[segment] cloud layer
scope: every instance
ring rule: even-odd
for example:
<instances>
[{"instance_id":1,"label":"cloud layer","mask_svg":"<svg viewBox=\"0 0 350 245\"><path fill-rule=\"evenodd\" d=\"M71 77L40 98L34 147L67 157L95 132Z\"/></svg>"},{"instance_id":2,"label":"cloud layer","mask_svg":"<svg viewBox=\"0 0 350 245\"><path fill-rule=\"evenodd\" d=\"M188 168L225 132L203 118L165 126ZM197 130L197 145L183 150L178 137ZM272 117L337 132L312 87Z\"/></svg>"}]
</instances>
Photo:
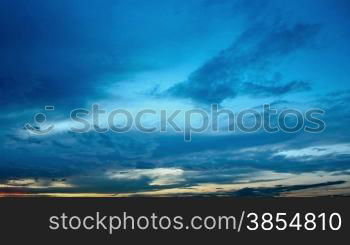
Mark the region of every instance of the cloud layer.
<instances>
[{"instance_id":1,"label":"cloud layer","mask_svg":"<svg viewBox=\"0 0 350 245\"><path fill-rule=\"evenodd\" d=\"M178 0L165 1L153 0L142 3L136 0L126 1L74 1L64 0L55 2L41 0L33 2L19 0L3 2L0 11L0 52L2 56L0 63L0 196L7 193L35 195L106 195L110 196L151 195L180 195L289 196L318 195L330 193L338 195L349 193L350 135L348 128L350 121L349 44L350 38L348 5L342 1L325 0L316 4L311 1L285 2L275 0L263 1L243 1L239 0L205 1L189 0L179 4ZM326 122L326 128L321 134L312 134L302 131L292 134L281 132L271 133L258 132L245 134L235 133L209 132L193 135L191 142L184 142L182 134L168 132L144 134L134 129L122 134L112 132L75 134L67 130L70 111L77 108L90 108L94 102L109 110L124 109L136 112L146 108L169 111L198 108L205 110L213 103L236 112L252 108L260 110L263 104L269 104L279 111L285 108L292 108L303 112L310 108L319 108L327 112L322 119ZM33 122L37 112L46 113L47 122L57 129L54 133L40 136L31 134L23 128L26 122L43 130L47 125ZM151 125L159 124L160 120L152 118L147 121ZM224 117L219 123L220 128L228 125ZM55 107L55 111L44 111L46 105Z\"/></svg>"}]
</instances>

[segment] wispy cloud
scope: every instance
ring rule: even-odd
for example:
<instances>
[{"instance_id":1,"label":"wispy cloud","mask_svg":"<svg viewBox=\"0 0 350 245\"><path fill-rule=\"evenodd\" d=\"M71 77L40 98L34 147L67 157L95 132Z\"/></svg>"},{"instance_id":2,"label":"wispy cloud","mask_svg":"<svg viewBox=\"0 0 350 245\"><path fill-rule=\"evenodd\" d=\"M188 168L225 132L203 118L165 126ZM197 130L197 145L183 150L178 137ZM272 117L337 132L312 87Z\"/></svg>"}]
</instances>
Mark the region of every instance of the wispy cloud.
<instances>
[{"instance_id":1,"label":"wispy cloud","mask_svg":"<svg viewBox=\"0 0 350 245\"><path fill-rule=\"evenodd\" d=\"M184 175L184 171L182 169L170 168L156 168L152 169L133 169L129 170L119 171L108 173L108 177L111 179L124 180L138 180L144 178L149 178L150 180L149 185L161 186L178 184L185 181Z\"/></svg>"},{"instance_id":2,"label":"wispy cloud","mask_svg":"<svg viewBox=\"0 0 350 245\"><path fill-rule=\"evenodd\" d=\"M73 185L61 179L32 179L28 178L26 179L9 179L2 183L0 183L0 188L13 189L29 190L34 189L38 189L67 188L71 188L74 186Z\"/></svg>"},{"instance_id":3,"label":"wispy cloud","mask_svg":"<svg viewBox=\"0 0 350 245\"><path fill-rule=\"evenodd\" d=\"M306 82L291 82L285 85L278 84L273 86L257 81L249 81L262 71L267 72L272 63L278 63L279 60L300 49L307 47L319 31L320 25L302 24L288 25L277 22L267 27L262 24L256 24L241 34L233 43L229 48L225 49L191 74L186 81L176 84L165 93L173 96L189 98L199 102L208 103L219 103L228 98L234 98L240 93L247 93L251 94L255 92L246 89L252 87L259 96L282 95L291 92L307 90L311 87Z\"/></svg>"},{"instance_id":4,"label":"wispy cloud","mask_svg":"<svg viewBox=\"0 0 350 245\"><path fill-rule=\"evenodd\" d=\"M297 159L303 161L307 161L320 159L320 158L324 159L328 157L331 157L345 155L350 156L350 144L335 144L333 145L322 145L303 148L299 149L283 150L278 152L273 155L278 156L282 156L289 159Z\"/></svg>"}]
</instances>

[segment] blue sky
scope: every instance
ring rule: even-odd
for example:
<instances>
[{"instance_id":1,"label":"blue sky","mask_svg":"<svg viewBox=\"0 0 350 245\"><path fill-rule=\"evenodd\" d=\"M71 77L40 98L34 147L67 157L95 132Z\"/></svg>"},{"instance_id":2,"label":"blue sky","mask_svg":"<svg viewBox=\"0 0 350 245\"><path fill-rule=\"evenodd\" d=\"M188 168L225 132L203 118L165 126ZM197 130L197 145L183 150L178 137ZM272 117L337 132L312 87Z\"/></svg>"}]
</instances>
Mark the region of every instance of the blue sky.
<instances>
[{"instance_id":1,"label":"blue sky","mask_svg":"<svg viewBox=\"0 0 350 245\"><path fill-rule=\"evenodd\" d=\"M0 54L0 106L2 112L0 116L0 193L33 193L42 194L83 193L91 195L191 195L214 194L243 195L239 190L260 190L259 195L319 195L326 188L330 194L349 194L350 147L349 120L350 85L349 80L350 58L350 4L347 0L297 1L245 1L235 0L144 1L43 1L8 1L1 2L0 15ZM84 134L70 133L68 120L70 110L78 108L90 108L94 102L109 110L121 108L135 112L145 108L174 110L178 109L207 108L213 103L236 111L246 108L257 108L267 103L275 105L277 109L292 108L304 111L309 108L322 108L327 129L317 135L304 132L292 134L280 132L272 134L258 132L249 134L227 133L213 134L209 132L194 135L191 142L185 142L182 135L171 132L146 134L134 130L121 134L110 132L100 134L92 131ZM56 126L53 132L43 136L33 135L23 129L24 125L33 121L34 114L42 111L46 105L53 105L56 110L46 113L50 123ZM150 126L158 122L153 118L149 118Z\"/></svg>"}]
</instances>

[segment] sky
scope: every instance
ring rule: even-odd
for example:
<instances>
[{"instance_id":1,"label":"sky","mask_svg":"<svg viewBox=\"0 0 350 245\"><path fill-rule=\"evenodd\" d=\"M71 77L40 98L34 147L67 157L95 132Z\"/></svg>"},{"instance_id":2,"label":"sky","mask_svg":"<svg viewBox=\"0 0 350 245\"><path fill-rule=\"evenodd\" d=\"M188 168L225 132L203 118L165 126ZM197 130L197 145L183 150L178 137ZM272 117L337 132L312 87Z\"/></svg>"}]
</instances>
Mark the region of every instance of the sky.
<instances>
[{"instance_id":1,"label":"sky","mask_svg":"<svg viewBox=\"0 0 350 245\"><path fill-rule=\"evenodd\" d=\"M309 196L350 194L350 134L348 127L350 120L350 85L348 72L350 68L350 4L348 0L292 1L225 0L219 1L210 0L164 1L75 0L49 1L6 0L1 2L0 15L0 141L0 195L87 196L176 196L217 195L240 196ZM304 111L313 108L322 109L325 113L322 118L326 127L320 134L301 131L294 133L279 132L269 133L261 131L246 133L207 130L193 135L190 142L184 140L183 134L174 131L145 133L132 128L128 132L118 133L111 131L100 133L93 130L83 133L71 132L70 111L79 108L91 109L94 103L106 110L123 109L134 114L143 109L166 110L170 113L177 109L188 110L200 107L207 112L212 104L238 112L243 109L261 109L262 105L269 104L278 110L289 108ZM54 128L49 134L38 135L30 132L24 127L28 123L39 130L53 124ZM45 125L36 125L33 121L35 114L45 113L47 120ZM158 125L162 119L150 115L145 121L146 126ZM224 128L225 120L220 119L219 127ZM106 126L107 120L105 115L100 123ZM53 106L54 110L46 111L44 106Z\"/></svg>"}]
</instances>

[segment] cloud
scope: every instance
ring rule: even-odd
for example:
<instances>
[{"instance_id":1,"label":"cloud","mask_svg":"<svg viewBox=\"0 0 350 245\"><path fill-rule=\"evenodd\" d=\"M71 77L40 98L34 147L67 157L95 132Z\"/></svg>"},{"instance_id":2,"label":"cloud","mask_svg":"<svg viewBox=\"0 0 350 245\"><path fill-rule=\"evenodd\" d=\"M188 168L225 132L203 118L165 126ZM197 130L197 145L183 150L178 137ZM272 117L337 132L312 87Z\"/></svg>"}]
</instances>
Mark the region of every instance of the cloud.
<instances>
[{"instance_id":1,"label":"cloud","mask_svg":"<svg viewBox=\"0 0 350 245\"><path fill-rule=\"evenodd\" d=\"M88 0L86 5L67 0L56 2L39 0L34 3L6 1L0 10L0 21L7 24L0 27L0 51L2 55L0 77L1 138L0 181L3 188L17 190L39 189L43 192L56 191L57 186L71 185L58 191L103 193L157 191L180 193L179 189L200 194L229 192L245 187L248 192L264 192L260 187L281 189L276 185L290 186L348 180L349 175L340 174L349 169L350 157L348 126L350 122L349 103L350 94L341 72L348 64L338 57L339 53L347 54L348 32L344 23L337 23L323 11L311 16L308 10L312 4L290 5L276 1L202 1L190 0L183 4L173 1L156 0L143 4L136 1L104 1ZM132 131L126 134L98 133L75 134L67 131L69 111L74 107L87 107L90 102L102 102L111 107L118 103L118 107L137 109L143 106L192 108L193 104L181 97L205 104L218 103L236 109L271 101L274 106L315 107L326 108L327 129L321 134L286 134L282 133L270 134L259 133L249 134L197 134L191 143L184 142L181 134L166 133L144 134ZM48 120L56 126L51 133L39 138L21 129L25 123L33 121L33 115L46 105L55 105L55 111L47 112ZM311 24L324 22L326 41L319 37L323 50L308 53L320 31L320 25ZM320 175L339 169L339 179L322 179ZM329 82L343 90L323 96L317 93L329 92ZM285 180L303 174L307 176L290 183ZM310 97L291 94L312 90ZM316 176L307 175L318 170L326 172ZM68 182L57 182L53 179L68 178ZM286 16L285 21L275 20L279 16ZM317 101L306 101L316 95ZM238 98L233 101L224 101L231 98ZM142 94L138 91L149 91Z\"/></svg>"},{"instance_id":2,"label":"cloud","mask_svg":"<svg viewBox=\"0 0 350 245\"><path fill-rule=\"evenodd\" d=\"M106 133L104 134L93 132L82 134L78 134L70 132L64 133L41 136L34 136L26 133L17 135L17 132L9 132L4 139L3 143L0 147L1 152L0 179L7 179L12 177L21 178L34 178L43 176L55 178L63 178L71 176L82 175L87 172L93 172L94 169L107 168L139 167L146 166L153 153L157 148L158 143L154 142L151 135L143 135L131 133L125 134ZM147 166L152 166L150 162Z\"/></svg>"},{"instance_id":3,"label":"cloud","mask_svg":"<svg viewBox=\"0 0 350 245\"><path fill-rule=\"evenodd\" d=\"M291 92L309 90L309 85L304 82L293 81L284 85L280 85L270 86L262 84L258 84L246 80L252 78L262 71L266 72L270 69L272 64L292 53L307 46L315 35L319 32L320 26L313 24L300 24L290 25L278 23L267 26L257 24L242 33L233 43L230 47L222 51L191 74L186 81L176 84L165 92L166 94L178 97L190 98L197 102L208 103L219 103L228 98L234 98L240 93L247 93L247 89L252 88L256 90L260 96L282 95ZM248 91L249 95L254 92ZM242 83L244 89L241 91Z\"/></svg>"},{"instance_id":4,"label":"cloud","mask_svg":"<svg viewBox=\"0 0 350 245\"><path fill-rule=\"evenodd\" d=\"M299 92L310 91L311 87L309 83L304 81L293 81L288 83L279 85L269 85L259 84L248 82L243 84L243 93L246 94L254 96L260 96L265 97L274 96L278 96L286 94L295 92Z\"/></svg>"},{"instance_id":5,"label":"cloud","mask_svg":"<svg viewBox=\"0 0 350 245\"><path fill-rule=\"evenodd\" d=\"M195 196L212 195L219 196L279 196L285 194L292 195L295 191L308 190L306 189L314 190L316 195L309 195L312 196L320 196L320 191L315 190L327 187L332 187L337 190L338 195L349 193L350 187L349 177L343 174L337 175L338 172L330 172L320 171L298 174L290 174L278 173L271 171L257 171L254 181L233 181L230 183L221 183L209 182L190 185L179 187L164 188L159 190L154 190L132 193L124 193L125 196ZM328 195L325 191L322 195ZM278 178L279 175L282 178Z\"/></svg>"},{"instance_id":6,"label":"cloud","mask_svg":"<svg viewBox=\"0 0 350 245\"><path fill-rule=\"evenodd\" d=\"M108 174L109 179L124 180L138 180L144 178L148 178L151 180L149 185L153 186L159 186L172 185L180 183L185 181L184 175L184 171L182 169L172 168L155 168L151 169L135 169L113 172Z\"/></svg>"},{"instance_id":7,"label":"cloud","mask_svg":"<svg viewBox=\"0 0 350 245\"><path fill-rule=\"evenodd\" d=\"M0 22L7 24L0 27L0 51L2 55L0 77L0 107L13 107L17 108L41 106L56 104L61 108L82 106L89 101L109 97L110 87L125 81L132 83L134 75L141 72L150 71L172 65L180 59L185 59L180 54L187 54L197 43L202 44L201 39L218 32L230 25L235 17L225 5L232 5L229 0L220 8L196 1L190 1L186 4L178 4L176 0L166 1L155 0L147 4L134 1L105 1L87 0L87 4L63 0L58 3L40 0L30 3L23 1L7 1L3 3L0 12ZM215 15L215 22L210 18L202 18L203 14L210 14Z\"/></svg>"},{"instance_id":8,"label":"cloud","mask_svg":"<svg viewBox=\"0 0 350 245\"><path fill-rule=\"evenodd\" d=\"M7 180L3 183L0 183L0 188L5 189L5 188L26 189L38 189L59 188L73 188L72 184L68 183L64 180L50 179L34 179L28 178L26 179L11 179Z\"/></svg>"},{"instance_id":9,"label":"cloud","mask_svg":"<svg viewBox=\"0 0 350 245\"><path fill-rule=\"evenodd\" d=\"M273 155L276 156L282 156L289 159L298 159L302 161L307 161L321 159L319 158L325 159L328 157L333 157L334 159L334 156L346 155L350 156L350 144L335 144L333 145L327 145L313 146L300 149L283 150L278 152Z\"/></svg>"},{"instance_id":10,"label":"cloud","mask_svg":"<svg viewBox=\"0 0 350 245\"><path fill-rule=\"evenodd\" d=\"M244 188L238 191L231 193L232 196L239 197L274 197L282 195L292 195L293 192L298 191L317 188L326 187L331 187L334 185L340 185L346 183L346 181L336 181L332 182L329 182L313 184L305 185L300 185L284 186L264 188Z\"/></svg>"}]
</instances>

